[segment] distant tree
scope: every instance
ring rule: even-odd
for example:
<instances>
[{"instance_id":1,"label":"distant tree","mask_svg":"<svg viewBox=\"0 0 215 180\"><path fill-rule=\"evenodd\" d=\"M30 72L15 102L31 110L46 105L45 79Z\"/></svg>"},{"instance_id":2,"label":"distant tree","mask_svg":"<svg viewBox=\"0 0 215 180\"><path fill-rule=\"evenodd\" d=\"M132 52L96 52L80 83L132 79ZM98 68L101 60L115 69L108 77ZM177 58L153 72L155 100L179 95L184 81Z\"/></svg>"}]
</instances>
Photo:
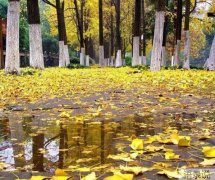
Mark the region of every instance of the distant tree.
<instances>
[{"instance_id":1,"label":"distant tree","mask_svg":"<svg viewBox=\"0 0 215 180\"><path fill-rule=\"evenodd\" d=\"M19 74L20 72L20 64L19 45L19 27L20 9L20 1L18 0L9 0L7 18L7 28L6 47L6 52L5 71L7 73L12 73Z\"/></svg>"}]
</instances>

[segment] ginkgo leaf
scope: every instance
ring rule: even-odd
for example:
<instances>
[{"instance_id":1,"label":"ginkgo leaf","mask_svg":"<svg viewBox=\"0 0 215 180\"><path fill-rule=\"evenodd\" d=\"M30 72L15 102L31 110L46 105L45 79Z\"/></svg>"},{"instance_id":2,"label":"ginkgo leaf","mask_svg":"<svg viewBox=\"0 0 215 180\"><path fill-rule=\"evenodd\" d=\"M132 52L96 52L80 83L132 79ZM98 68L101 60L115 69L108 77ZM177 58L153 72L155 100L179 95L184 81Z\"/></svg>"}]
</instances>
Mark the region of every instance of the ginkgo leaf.
<instances>
[{"instance_id":1,"label":"ginkgo leaf","mask_svg":"<svg viewBox=\"0 0 215 180\"><path fill-rule=\"evenodd\" d=\"M190 146L191 139L190 136L179 136L178 146L186 147Z\"/></svg>"},{"instance_id":2,"label":"ginkgo leaf","mask_svg":"<svg viewBox=\"0 0 215 180\"><path fill-rule=\"evenodd\" d=\"M54 176L50 179L53 180L67 180L71 177L67 176Z\"/></svg>"},{"instance_id":3,"label":"ginkgo leaf","mask_svg":"<svg viewBox=\"0 0 215 180\"><path fill-rule=\"evenodd\" d=\"M43 180L47 178L46 176L32 176L30 180Z\"/></svg>"},{"instance_id":4,"label":"ginkgo leaf","mask_svg":"<svg viewBox=\"0 0 215 180\"><path fill-rule=\"evenodd\" d=\"M179 179L183 177L183 175L179 174L180 173L176 170L172 171L168 170L161 170L163 171L159 171L158 174L165 175L169 178L175 178Z\"/></svg>"},{"instance_id":5,"label":"ginkgo leaf","mask_svg":"<svg viewBox=\"0 0 215 180\"><path fill-rule=\"evenodd\" d=\"M134 139L131 144L130 147L135 150L142 150L144 146L143 144L143 140L141 139Z\"/></svg>"},{"instance_id":6,"label":"ginkgo leaf","mask_svg":"<svg viewBox=\"0 0 215 180\"><path fill-rule=\"evenodd\" d=\"M89 174L86 176L80 179L83 180L96 180L97 179L96 176L95 172L91 172L93 173Z\"/></svg>"},{"instance_id":7,"label":"ginkgo leaf","mask_svg":"<svg viewBox=\"0 0 215 180\"><path fill-rule=\"evenodd\" d=\"M59 117L64 118L69 118L70 116L70 114L66 112L62 112L59 116Z\"/></svg>"},{"instance_id":8,"label":"ginkgo leaf","mask_svg":"<svg viewBox=\"0 0 215 180\"><path fill-rule=\"evenodd\" d=\"M210 147L206 146L208 147L203 147L202 153L203 152L205 157L214 158L215 158L215 147Z\"/></svg>"},{"instance_id":9,"label":"ginkgo leaf","mask_svg":"<svg viewBox=\"0 0 215 180\"><path fill-rule=\"evenodd\" d=\"M133 174L123 174L119 173L117 174L113 174L115 175L104 178L104 180L133 180Z\"/></svg>"},{"instance_id":10,"label":"ginkgo leaf","mask_svg":"<svg viewBox=\"0 0 215 180\"><path fill-rule=\"evenodd\" d=\"M120 170L122 170L126 172L131 172L135 174L136 175L138 175L139 174L147 171L151 169L149 168L137 166L135 167L124 166L120 165Z\"/></svg>"},{"instance_id":11,"label":"ginkgo leaf","mask_svg":"<svg viewBox=\"0 0 215 180\"><path fill-rule=\"evenodd\" d=\"M179 159L179 155L177 155L172 151L167 151L165 154L165 158L166 160L170 160Z\"/></svg>"},{"instance_id":12,"label":"ginkgo leaf","mask_svg":"<svg viewBox=\"0 0 215 180\"><path fill-rule=\"evenodd\" d=\"M201 165L206 166L210 166L215 165L215 158L211 159L204 159L204 161L200 163Z\"/></svg>"},{"instance_id":13,"label":"ginkgo leaf","mask_svg":"<svg viewBox=\"0 0 215 180\"><path fill-rule=\"evenodd\" d=\"M55 176L67 176L67 174L63 169L59 169L59 168L55 170Z\"/></svg>"},{"instance_id":14,"label":"ginkgo leaf","mask_svg":"<svg viewBox=\"0 0 215 180\"><path fill-rule=\"evenodd\" d=\"M110 155L106 158L117 160L122 160L126 162L130 162L134 160L130 158L129 154L125 153L121 153L121 154L114 155Z\"/></svg>"},{"instance_id":15,"label":"ginkgo leaf","mask_svg":"<svg viewBox=\"0 0 215 180\"><path fill-rule=\"evenodd\" d=\"M155 152L159 151L164 150L164 146L157 146L149 145L147 146L146 146L145 150L148 152Z\"/></svg>"}]
</instances>

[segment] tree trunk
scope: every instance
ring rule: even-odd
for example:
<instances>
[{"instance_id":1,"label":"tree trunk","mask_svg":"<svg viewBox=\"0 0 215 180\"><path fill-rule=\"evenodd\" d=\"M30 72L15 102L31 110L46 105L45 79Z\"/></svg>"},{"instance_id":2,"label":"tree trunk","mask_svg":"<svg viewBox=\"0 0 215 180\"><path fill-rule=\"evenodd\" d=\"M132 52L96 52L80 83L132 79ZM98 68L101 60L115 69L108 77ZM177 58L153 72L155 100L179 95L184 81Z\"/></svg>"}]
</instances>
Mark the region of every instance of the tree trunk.
<instances>
[{"instance_id":1,"label":"tree trunk","mask_svg":"<svg viewBox=\"0 0 215 180\"><path fill-rule=\"evenodd\" d=\"M85 66L85 48L83 48L85 47L81 48L80 59L80 65Z\"/></svg>"},{"instance_id":2,"label":"tree trunk","mask_svg":"<svg viewBox=\"0 0 215 180\"><path fill-rule=\"evenodd\" d=\"M62 18L61 16L62 27L64 39L64 52L65 64L67 67L70 63L69 52L67 41L67 33L65 19L65 12L64 14L65 9L64 0L62 3L61 10L61 14Z\"/></svg>"},{"instance_id":3,"label":"tree trunk","mask_svg":"<svg viewBox=\"0 0 215 180\"><path fill-rule=\"evenodd\" d=\"M121 32L121 17L120 19L121 13L121 0L117 0L116 2L115 0L116 17L116 40L117 46L116 51L117 49L116 63L116 67L120 67L123 66L122 59L122 47Z\"/></svg>"},{"instance_id":4,"label":"tree trunk","mask_svg":"<svg viewBox=\"0 0 215 180\"><path fill-rule=\"evenodd\" d=\"M146 65L146 35L145 30L146 32L145 26L146 22L145 21L145 0L143 0L141 1L142 7L142 39L141 37L142 43L142 51L141 64Z\"/></svg>"},{"instance_id":5,"label":"tree trunk","mask_svg":"<svg viewBox=\"0 0 215 180\"><path fill-rule=\"evenodd\" d=\"M174 66L177 66L178 68L180 61L180 49L181 39L182 23L182 8L183 8L182 4L182 0L177 0L177 13L176 28L176 44L174 62Z\"/></svg>"},{"instance_id":6,"label":"tree trunk","mask_svg":"<svg viewBox=\"0 0 215 180\"><path fill-rule=\"evenodd\" d=\"M56 8L57 14L58 28L59 44L59 67L64 67L66 66L65 55L64 40L64 33L62 23L63 25L62 20L62 10L60 0L56 0Z\"/></svg>"},{"instance_id":7,"label":"tree trunk","mask_svg":"<svg viewBox=\"0 0 215 180\"><path fill-rule=\"evenodd\" d=\"M215 69L215 35L213 41L210 52L210 55L206 63L207 70L208 69L212 71L214 71Z\"/></svg>"},{"instance_id":8,"label":"tree trunk","mask_svg":"<svg viewBox=\"0 0 215 180\"><path fill-rule=\"evenodd\" d=\"M141 0L135 0L135 14L134 21L133 34L134 32L133 41L133 53L132 66L135 66L140 64L140 33L141 17Z\"/></svg>"},{"instance_id":9,"label":"tree trunk","mask_svg":"<svg viewBox=\"0 0 215 180\"><path fill-rule=\"evenodd\" d=\"M165 17L164 29L163 36L162 52L162 56L161 65L162 67L166 67L167 56L166 47L167 38L168 32L168 27L169 19L167 14ZM166 0L166 4L168 7L169 2L170 1Z\"/></svg>"},{"instance_id":10,"label":"tree trunk","mask_svg":"<svg viewBox=\"0 0 215 180\"><path fill-rule=\"evenodd\" d=\"M162 51L163 35L164 28L165 16L165 1L163 0L158 0L157 5L156 19L155 24L154 36L153 45L152 53L151 58L151 65L150 67L151 71L159 71L160 69L162 55Z\"/></svg>"},{"instance_id":11,"label":"tree trunk","mask_svg":"<svg viewBox=\"0 0 215 180\"><path fill-rule=\"evenodd\" d=\"M184 57L185 58L183 66L184 69L190 69L190 34L189 30L190 18L190 12L191 2L190 0L186 0L186 5L185 20L185 26L184 30L185 38L185 42Z\"/></svg>"},{"instance_id":12,"label":"tree trunk","mask_svg":"<svg viewBox=\"0 0 215 180\"><path fill-rule=\"evenodd\" d=\"M3 69L4 67L4 63L3 48L3 31L2 33L3 28L2 24L3 22L1 16L0 18L0 69Z\"/></svg>"},{"instance_id":13,"label":"tree trunk","mask_svg":"<svg viewBox=\"0 0 215 180\"><path fill-rule=\"evenodd\" d=\"M104 57L104 45L103 30L103 4L102 0L99 0L99 64L101 67L105 66Z\"/></svg>"},{"instance_id":14,"label":"tree trunk","mask_svg":"<svg viewBox=\"0 0 215 180\"><path fill-rule=\"evenodd\" d=\"M42 46L42 36L40 22L40 17L38 0L27 0L28 17L29 29L30 50L30 66L35 68L44 69L43 49Z\"/></svg>"},{"instance_id":15,"label":"tree trunk","mask_svg":"<svg viewBox=\"0 0 215 180\"><path fill-rule=\"evenodd\" d=\"M12 73L19 74L20 72L20 64L19 45L19 26L20 8L20 4L19 0L9 0L8 10L7 19L7 27L6 46L6 53L5 72L8 73Z\"/></svg>"}]
</instances>

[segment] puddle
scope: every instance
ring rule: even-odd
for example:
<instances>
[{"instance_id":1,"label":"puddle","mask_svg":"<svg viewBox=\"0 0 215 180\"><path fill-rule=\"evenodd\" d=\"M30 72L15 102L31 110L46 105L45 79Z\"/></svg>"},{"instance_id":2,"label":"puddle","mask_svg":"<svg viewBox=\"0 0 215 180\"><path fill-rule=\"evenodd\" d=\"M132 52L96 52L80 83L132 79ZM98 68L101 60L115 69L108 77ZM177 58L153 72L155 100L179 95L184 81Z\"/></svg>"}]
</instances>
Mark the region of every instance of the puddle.
<instances>
[{"instance_id":1,"label":"puddle","mask_svg":"<svg viewBox=\"0 0 215 180\"><path fill-rule=\"evenodd\" d=\"M148 125L144 124L144 120L139 118L136 119L132 118L126 118L117 122L110 121L96 122L66 122L62 123L51 120L42 120L35 118L26 117L20 119L15 116L10 116L7 118L0 120L0 162L6 163L8 165L4 170L9 170L16 169L25 170L46 171L51 172L58 167L59 168L66 168L77 165L91 166L108 163L111 161L106 157L110 154L116 154L120 144L126 144L126 139L131 136L137 135L148 134L154 135L155 133L153 129Z\"/></svg>"}]
</instances>

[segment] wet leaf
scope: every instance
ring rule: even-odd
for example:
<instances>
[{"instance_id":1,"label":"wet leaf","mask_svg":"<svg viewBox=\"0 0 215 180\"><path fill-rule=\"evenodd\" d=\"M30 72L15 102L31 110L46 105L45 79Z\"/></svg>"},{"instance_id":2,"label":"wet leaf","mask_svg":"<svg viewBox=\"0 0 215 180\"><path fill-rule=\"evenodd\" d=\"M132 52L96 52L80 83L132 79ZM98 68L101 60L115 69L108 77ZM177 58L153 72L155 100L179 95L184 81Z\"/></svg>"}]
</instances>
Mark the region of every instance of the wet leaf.
<instances>
[{"instance_id":1,"label":"wet leaf","mask_svg":"<svg viewBox=\"0 0 215 180\"><path fill-rule=\"evenodd\" d=\"M177 170L172 171L168 170L162 170L164 171L159 171L158 174L165 175L169 178L175 178L179 179L183 177L183 175L179 174Z\"/></svg>"},{"instance_id":2,"label":"wet leaf","mask_svg":"<svg viewBox=\"0 0 215 180\"><path fill-rule=\"evenodd\" d=\"M206 166L210 166L215 165L215 158L211 159L204 159L204 161L200 163L201 165Z\"/></svg>"},{"instance_id":3,"label":"wet leaf","mask_svg":"<svg viewBox=\"0 0 215 180\"><path fill-rule=\"evenodd\" d=\"M55 176L67 176L67 174L63 169L59 169L59 168L55 170Z\"/></svg>"},{"instance_id":4,"label":"wet leaf","mask_svg":"<svg viewBox=\"0 0 215 180\"><path fill-rule=\"evenodd\" d=\"M134 160L132 159L131 159L128 153L120 153L122 154L113 155L109 155L107 158L115 160L121 160L126 162L130 162Z\"/></svg>"},{"instance_id":5,"label":"wet leaf","mask_svg":"<svg viewBox=\"0 0 215 180\"><path fill-rule=\"evenodd\" d=\"M177 155L172 151L167 151L165 154L165 158L166 160L170 160L179 159L179 155Z\"/></svg>"},{"instance_id":6,"label":"wet leaf","mask_svg":"<svg viewBox=\"0 0 215 180\"><path fill-rule=\"evenodd\" d=\"M104 180L133 180L133 174L126 174L116 173L118 174L113 174L115 175L111 176L104 178Z\"/></svg>"},{"instance_id":7,"label":"wet leaf","mask_svg":"<svg viewBox=\"0 0 215 180\"><path fill-rule=\"evenodd\" d=\"M136 167L122 166L120 166L120 170L122 170L126 172L130 172L136 174L134 175L138 175L139 174L150 170L150 168L136 166Z\"/></svg>"},{"instance_id":8,"label":"wet leaf","mask_svg":"<svg viewBox=\"0 0 215 180\"><path fill-rule=\"evenodd\" d=\"M142 150L143 148L143 140L141 139L134 139L131 144L130 147L135 150Z\"/></svg>"},{"instance_id":9,"label":"wet leaf","mask_svg":"<svg viewBox=\"0 0 215 180\"><path fill-rule=\"evenodd\" d=\"M50 179L53 180L67 180L71 177L65 176L54 176Z\"/></svg>"},{"instance_id":10,"label":"wet leaf","mask_svg":"<svg viewBox=\"0 0 215 180\"><path fill-rule=\"evenodd\" d=\"M186 147L190 146L190 144L191 138L188 136L179 136L178 146Z\"/></svg>"},{"instance_id":11,"label":"wet leaf","mask_svg":"<svg viewBox=\"0 0 215 180\"><path fill-rule=\"evenodd\" d=\"M96 180L97 179L96 176L95 172L91 172L93 173L89 174L81 179L82 180Z\"/></svg>"},{"instance_id":12,"label":"wet leaf","mask_svg":"<svg viewBox=\"0 0 215 180\"><path fill-rule=\"evenodd\" d=\"M43 180L47 178L46 176L32 176L30 180Z\"/></svg>"},{"instance_id":13,"label":"wet leaf","mask_svg":"<svg viewBox=\"0 0 215 180\"><path fill-rule=\"evenodd\" d=\"M206 146L208 147L203 147L202 153L203 152L205 157L214 158L215 158L215 147L210 147Z\"/></svg>"}]
</instances>

